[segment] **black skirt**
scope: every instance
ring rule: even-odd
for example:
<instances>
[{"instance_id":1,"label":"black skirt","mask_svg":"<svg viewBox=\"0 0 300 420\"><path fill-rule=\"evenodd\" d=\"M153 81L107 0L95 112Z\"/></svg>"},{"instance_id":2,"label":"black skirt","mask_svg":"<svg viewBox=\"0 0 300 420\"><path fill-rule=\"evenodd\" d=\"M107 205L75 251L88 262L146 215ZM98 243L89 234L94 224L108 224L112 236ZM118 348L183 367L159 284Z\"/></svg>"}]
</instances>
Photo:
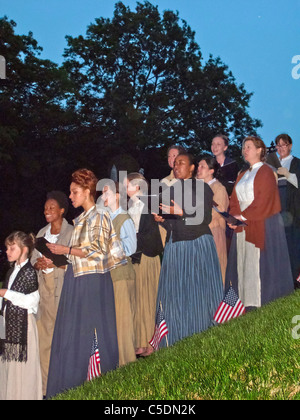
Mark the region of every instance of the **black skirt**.
<instances>
[{"instance_id":1,"label":"black skirt","mask_svg":"<svg viewBox=\"0 0 300 420\"><path fill-rule=\"evenodd\" d=\"M100 274L90 274L74 278L73 267L69 266L65 276L56 322L52 344L47 393L47 399L68 389L81 385L86 381L95 328L97 332L102 374L117 367L119 357L116 327L115 308L113 286L110 273Z\"/></svg>"}]
</instances>

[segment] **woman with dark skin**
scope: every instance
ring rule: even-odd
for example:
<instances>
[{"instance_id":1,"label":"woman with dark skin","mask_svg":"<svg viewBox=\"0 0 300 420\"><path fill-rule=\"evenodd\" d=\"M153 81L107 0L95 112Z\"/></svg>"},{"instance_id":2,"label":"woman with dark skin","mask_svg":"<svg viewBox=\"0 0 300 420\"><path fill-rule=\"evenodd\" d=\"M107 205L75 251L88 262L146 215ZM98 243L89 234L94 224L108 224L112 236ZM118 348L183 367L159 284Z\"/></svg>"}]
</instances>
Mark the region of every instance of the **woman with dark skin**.
<instances>
[{"instance_id":1,"label":"woman with dark skin","mask_svg":"<svg viewBox=\"0 0 300 420\"><path fill-rule=\"evenodd\" d=\"M39 336L40 353L43 382L43 395L46 395L48 373L49 367L52 340L59 302L64 280L65 266L61 267L56 267L51 260L47 258L36 250L34 250L31 260L32 264L37 271L39 284L40 302L37 317L37 324ZM58 190L48 193L44 208L45 219L49 223L37 233L37 238L45 237L50 243L56 244L68 245L73 232L73 228L64 217L68 210L68 199L66 195Z\"/></svg>"},{"instance_id":2,"label":"woman with dark skin","mask_svg":"<svg viewBox=\"0 0 300 420\"><path fill-rule=\"evenodd\" d=\"M172 187L174 191L170 191L171 205L162 202L161 208L165 213L174 215L172 219L166 219L162 216L155 215L156 221L162 223L167 232L167 240L163 258L158 292L157 309L162 308L169 331L167 342L164 338L160 345L171 345L183 338L205 330L214 324L213 318L217 308L223 296L223 285L221 272L215 244L209 227L212 217L212 210L213 194L209 186L202 181L194 178L196 167L191 156L185 153L177 156L174 167L174 174L177 181ZM190 197L195 206L195 215L191 215L191 204L186 197ZM197 219L197 211L203 214L202 221Z\"/></svg>"}]
</instances>

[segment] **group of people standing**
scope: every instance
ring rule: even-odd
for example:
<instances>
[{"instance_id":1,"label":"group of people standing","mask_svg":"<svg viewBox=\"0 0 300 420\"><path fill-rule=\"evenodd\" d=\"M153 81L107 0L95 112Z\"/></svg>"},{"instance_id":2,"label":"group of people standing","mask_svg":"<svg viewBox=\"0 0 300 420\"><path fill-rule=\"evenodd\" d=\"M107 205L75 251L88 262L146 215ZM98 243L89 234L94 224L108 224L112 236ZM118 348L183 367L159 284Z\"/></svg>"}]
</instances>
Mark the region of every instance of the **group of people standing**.
<instances>
[{"instance_id":1,"label":"group of people standing","mask_svg":"<svg viewBox=\"0 0 300 420\"><path fill-rule=\"evenodd\" d=\"M168 161L172 172L160 182L169 192L170 201L161 203L160 212L154 214L146 210L146 202L140 198L147 193L148 183L141 173L130 173L122 184L112 181L103 187L100 207L96 201L97 179L93 172L82 168L71 175L70 196L72 206L84 209L71 226L66 219L69 204L66 195L56 190L48 194L44 209L47 225L37 234L37 238L44 238L53 256L66 256L66 263L62 266L39 252L35 244L38 239L17 231L6 239L8 261L14 263L0 292L1 315L5 323L6 337L0 337L0 399L40 399L44 396L49 398L67 389L80 385L86 380L90 354L96 331L98 341L102 374L151 354L154 350L150 344L155 328L156 315L159 310L163 312L169 332L159 346L172 345L179 340L205 330L215 324L213 318L229 283L233 286L246 308L250 310L292 292L300 270L300 195L299 191L300 171L300 160L291 156L292 140L286 134L276 137L277 150L283 166L276 171L265 163L267 152L265 145L259 137L247 137L243 144L243 156L248 165L242 170L226 153L229 144L227 136L217 135L212 142L212 156L203 156L197 160L178 145L168 149ZM228 212L243 225L228 224L223 216ZM178 204L175 192L181 191L181 197L191 197L193 205L182 200ZM203 216L198 223L191 223L198 210ZM126 205L121 204L125 190Z\"/></svg>"}]
</instances>

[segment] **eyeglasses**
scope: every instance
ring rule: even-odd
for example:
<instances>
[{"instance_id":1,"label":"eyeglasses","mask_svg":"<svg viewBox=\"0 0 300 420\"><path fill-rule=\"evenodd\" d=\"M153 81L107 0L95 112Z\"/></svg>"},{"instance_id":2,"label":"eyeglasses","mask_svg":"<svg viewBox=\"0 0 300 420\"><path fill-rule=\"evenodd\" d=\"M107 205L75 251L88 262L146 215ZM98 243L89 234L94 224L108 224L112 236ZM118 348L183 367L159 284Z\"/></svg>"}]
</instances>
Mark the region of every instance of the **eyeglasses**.
<instances>
[{"instance_id":1,"label":"eyeglasses","mask_svg":"<svg viewBox=\"0 0 300 420\"><path fill-rule=\"evenodd\" d=\"M276 145L277 150L278 149L282 148L286 148L289 146L286 144L281 145L283 144L281 144L280 144Z\"/></svg>"}]
</instances>

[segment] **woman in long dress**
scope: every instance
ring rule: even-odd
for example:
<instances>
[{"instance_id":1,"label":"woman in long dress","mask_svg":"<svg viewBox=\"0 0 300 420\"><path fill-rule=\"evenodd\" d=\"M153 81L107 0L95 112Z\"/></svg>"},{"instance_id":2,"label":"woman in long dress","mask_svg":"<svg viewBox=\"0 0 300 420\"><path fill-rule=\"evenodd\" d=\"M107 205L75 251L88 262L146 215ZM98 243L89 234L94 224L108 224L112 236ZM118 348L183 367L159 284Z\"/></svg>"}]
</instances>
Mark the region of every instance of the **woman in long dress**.
<instances>
[{"instance_id":1,"label":"woman in long dress","mask_svg":"<svg viewBox=\"0 0 300 420\"><path fill-rule=\"evenodd\" d=\"M40 300L37 318L37 324L39 340L41 365L43 385L43 395L46 395L48 374L50 359L52 341L58 307L63 284L64 276L66 267L56 267L51 260L42 255L35 248L31 260L32 265L37 270L39 285ZM44 238L50 242L64 245L68 245L73 231L73 226L68 223L64 216L65 216L68 210L68 200L66 195L59 191L53 191L48 193L44 208L44 214L48 224L38 232L37 238Z\"/></svg>"},{"instance_id":2,"label":"woman in long dress","mask_svg":"<svg viewBox=\"0 0 300 420\"><path fill-rule=\"evenodd\" d=\"M292 272L294 281L295 288L300 288L300 283L296 281L300 273L300 159L295 157L291 154L293 141L290 136L286 134L279 134L275 140L277 149L282 167L278 168L278 175L280 175L278 182L280 196L282 209L282 214L284 222L291 263Z\"/></svg>"},{"instance_id":3,"label":"woman in long dress","mask_svg":"<svg viewBox=\"0 0 300 420\"><path fill-rule=\"evenodd\" d=\"M157 310L162 309L168 327L168 344L172 345L185 337L201 332L214 325L213 317L223 297L223 284L219 261L214 240L209 227L212 217L212 210L213 194L208 185L201 180L194 179L195 171L195 165L190 155L185 153L177 156L174 167L174 172L177 182L172 186L170 191L171 205L163 202L161 207L164 213L175 215L173 219L163 219L164 216L155 216L157 221L162 223L167 231L167 240L164 253L159 284L157 303ZM167 342L164 337L160 345L165 346Z\"/></svg>"},{"instance_id":4,"label":"woman in long dress","mask_svg":"<svg viewBox=\"0 0 300 420\"><path fill-rule=\"evenodd\" d=\"M293 291L293 282L287 245L282 218L280 213L281 207L277 183L272 169L264 163L266 152L266 146L260 138L251 136L245 139L243 145L243 157L250 164L250 169L242 172L238 178L230 200L230 213L239 220L243 221L248 225L244 227L230 226L235 230L228 260L226 278L226 284L232 284L246 308L257 308L277 298L287 295Z\"/></svg>"},{"instance_id":5,"label":"woman in long dress","mask_svg":"<svg viewBox=\"0 0 300 420\"><path fill-rule=\"evenodd\" d=\"M96 332L99 348L101 372L104 373L117 367L119 361L115 309L113 286L110 271L121 264L127 263L123 250L117 238L109 213L98 213L95 202L97 179L91 171L83 169L73 173L70 189L70 197L74 208L83 207L84 211L79 217L74 220L74 229L69 247L56 244L48 244L49 249L55 254L64 254L69 256L71 262L66 272L55 327L52 345L47 392L47 399L67 389L80 385L87 379L90 355Z\"/></svg>"},{"instance_id":6,"label":"woman in long dress","mask_svg":"<svg viewBox=\"0 0 300 420\"><path fill-rule=\"evenodd\" d=\"M227 212L229 205L229 198L226 189L217 178L218 178L219 170L220 167L215 158L208 156L201 159L198 166L197 179L203 179L211 188L214 194L213 199L216 204L219 211L222 212ZM225 279L227 263L226 225L226 221L214 208L212 211L212 220L209 226L212 232L215 242L220 263L222 274L223 283L225 284Z\"/></svg>"}]
</instances>

